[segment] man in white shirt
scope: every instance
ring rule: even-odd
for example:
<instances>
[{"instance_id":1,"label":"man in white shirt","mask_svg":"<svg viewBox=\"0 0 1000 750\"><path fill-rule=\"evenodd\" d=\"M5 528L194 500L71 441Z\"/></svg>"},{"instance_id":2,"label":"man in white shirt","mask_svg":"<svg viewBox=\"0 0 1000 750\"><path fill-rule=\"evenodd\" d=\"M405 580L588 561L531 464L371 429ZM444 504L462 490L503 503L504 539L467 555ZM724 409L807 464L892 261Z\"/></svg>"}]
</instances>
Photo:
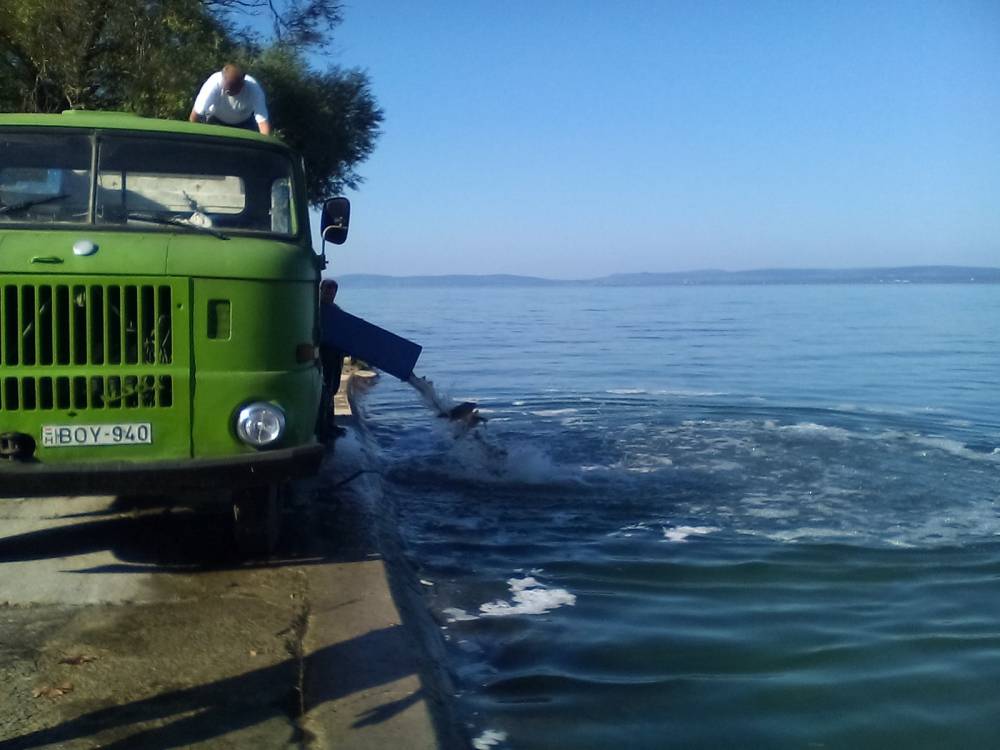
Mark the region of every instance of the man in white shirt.
<instances>
[{"instance_id":1,"label":"man in white shirt","mask_svg":"<svg viewBox=\"0 0 1000 750\"><path fill-rule=\"evenodd\" d=\"M195 100L193 108L189 116L189 121L225 125L252 130L268 135L272 132L263 89L252 76L246 75L239 66L227 63L222 70L209 77L202 86Z\"/></svg>"}]
</instances>

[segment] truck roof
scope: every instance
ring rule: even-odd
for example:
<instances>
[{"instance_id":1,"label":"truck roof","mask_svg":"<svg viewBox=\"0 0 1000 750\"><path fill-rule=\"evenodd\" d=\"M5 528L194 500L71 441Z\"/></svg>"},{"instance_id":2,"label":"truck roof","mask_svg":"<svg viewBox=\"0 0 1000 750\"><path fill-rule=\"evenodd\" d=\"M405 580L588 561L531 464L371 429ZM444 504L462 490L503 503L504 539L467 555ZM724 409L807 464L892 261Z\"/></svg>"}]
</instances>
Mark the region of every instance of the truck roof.
<instances>
[{"instance_id":1,"label":"truck roof","mask_svg":"<svg viewBox=\"0 0 1000 750\"><path fill-rule=\"evenodd\" d=\"M187 121L146 118L127 112L68 110L58 114L0 114L0 126L43 127L75 127L93 129L112 129L216 137L254 141L274 145L286 146L280 139L239 128L193 123Z\"/></svg>"}]
</instances>

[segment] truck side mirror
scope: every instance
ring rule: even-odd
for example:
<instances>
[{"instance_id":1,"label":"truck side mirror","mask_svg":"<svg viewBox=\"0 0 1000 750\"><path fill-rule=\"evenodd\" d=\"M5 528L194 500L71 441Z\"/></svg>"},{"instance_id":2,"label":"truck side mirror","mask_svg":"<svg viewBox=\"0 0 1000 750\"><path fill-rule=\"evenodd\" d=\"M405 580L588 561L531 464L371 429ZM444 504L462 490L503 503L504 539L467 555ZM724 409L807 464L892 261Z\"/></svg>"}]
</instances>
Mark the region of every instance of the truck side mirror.
<instances>
[{"instance_id":1,"label":"truck side mirror","mask_svg":"<svg viewBox=\"0 0 1000 750\"><path fill-rule=\"evenodd\" d=\"M345 197L337 197L328 200L324 203L321 216L321 235L323 243L328 241L338 245L343 244L347 239L350 217L350 201Z\"/></svg>"}]
</instances>

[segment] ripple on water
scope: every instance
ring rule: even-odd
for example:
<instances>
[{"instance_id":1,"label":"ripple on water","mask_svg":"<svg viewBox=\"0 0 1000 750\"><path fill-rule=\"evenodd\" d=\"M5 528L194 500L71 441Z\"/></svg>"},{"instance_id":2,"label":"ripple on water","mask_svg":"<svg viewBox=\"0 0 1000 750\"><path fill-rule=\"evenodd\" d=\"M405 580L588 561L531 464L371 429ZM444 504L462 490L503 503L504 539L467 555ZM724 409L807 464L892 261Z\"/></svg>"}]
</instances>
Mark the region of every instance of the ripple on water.
<instances>
[{"instance_id":1,"label":"ripple on water","mask_svg":"<svg viewBox=\"0 0 1000 750\"><path fill-rule=\"evenodd\" d=\"M1000 418L994 401L955 392L941 395L942 377L917 378L919 341L892 351L892 336L869 355L890 363L884 384L841 364L854 339L836 346L804 329L790 354L786 336L727 343L726 323L704 324L700 303L670 332L654 368L590 330L573 344L574 358L520 352L500 329L469 331L455 351L472 351L486 339L503 345L451 374L463 394L487 405L488 425L471 435L425 415L415 403L380 385L365 406L385 469L385 487L398 513L405 548L448 643L448 663L474 748L812 747L997 747L996 685L1000 683L1000 475ZM983 347L976 378L995 381L995 348ZM795 310L785 317L808 329L827 318ZM684 330L714 330L712 343L686 341ZM717 320L746 318L720 297ZM593 357L592 340L621 355ZM630 331L644 335L642 325L669 317L647 315ZM947 347L937 346L934 367L946 365ZM857 329L874 336L870 316Z\"/></svg>"}]
</instances>

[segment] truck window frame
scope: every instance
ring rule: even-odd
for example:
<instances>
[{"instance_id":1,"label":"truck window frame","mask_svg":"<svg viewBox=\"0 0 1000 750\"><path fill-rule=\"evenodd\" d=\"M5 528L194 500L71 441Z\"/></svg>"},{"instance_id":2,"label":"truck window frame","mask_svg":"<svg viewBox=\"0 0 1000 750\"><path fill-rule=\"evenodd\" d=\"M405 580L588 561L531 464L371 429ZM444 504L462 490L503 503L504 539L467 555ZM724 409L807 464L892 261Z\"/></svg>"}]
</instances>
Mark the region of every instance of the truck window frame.
<instances>
[{"instance_id":1,"label":"truck window frame","mask_svg":"<svg viewBox=\"0 0 1000 750\"><path fill-rule=\"evenodd\" d=\"M149 130L60 126L47 127L34 125L22 126L5 124L0 126L0 136L7 133L45 135L74 135L86 137L90 147L90 190L86 222L13 222L0 224L0 231L53 231L76 230L140 233L163 233L189 236L198 234L198 230L181 227L131 226L127 224L98 223L96 219L101 141L118 137L132 139L144 139L183 144L195 142L203 145L245 149L249 152L264 150L288 161L288 174L291 181L289 216L293 229L288 235L228 226L221 230L228 236L302 245L304 238L310 238L307 212L303 210L304 192L304 173L299 167L292 152L281 143L263 143L240 138Z\"/></svg>"}]
</instances>

